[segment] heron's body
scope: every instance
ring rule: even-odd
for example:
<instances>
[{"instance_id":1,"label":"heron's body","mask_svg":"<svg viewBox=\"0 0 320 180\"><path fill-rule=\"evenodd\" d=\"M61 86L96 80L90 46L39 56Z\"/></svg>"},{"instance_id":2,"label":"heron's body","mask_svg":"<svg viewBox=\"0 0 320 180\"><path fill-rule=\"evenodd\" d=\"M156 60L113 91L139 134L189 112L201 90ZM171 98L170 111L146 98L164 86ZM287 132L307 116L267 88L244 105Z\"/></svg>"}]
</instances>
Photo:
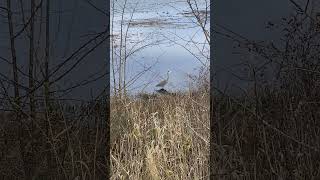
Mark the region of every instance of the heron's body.
<instances>
[{"instance_id":1,"label":"heron's body","mask_svg":"<svg viewBox=\"0 0 320 180\"><path fill-rule=\"evenodd\" d=\"M156 87L162 87L162 88L167 84L169 79L169 75L170 71L168 71L167 74L167 79L163 80L156 85Z\"/></svg>"},{"instance_id":2,"label":"heron's body","mask_svg":"<svg viewBox=\"0 0 320 180\"><path fill-rule=\"evenodd\" d=\"M165 80L163 80L157 84L156 87L164 87L167 83L169 81Z\"/></svg>"}]
</instances>

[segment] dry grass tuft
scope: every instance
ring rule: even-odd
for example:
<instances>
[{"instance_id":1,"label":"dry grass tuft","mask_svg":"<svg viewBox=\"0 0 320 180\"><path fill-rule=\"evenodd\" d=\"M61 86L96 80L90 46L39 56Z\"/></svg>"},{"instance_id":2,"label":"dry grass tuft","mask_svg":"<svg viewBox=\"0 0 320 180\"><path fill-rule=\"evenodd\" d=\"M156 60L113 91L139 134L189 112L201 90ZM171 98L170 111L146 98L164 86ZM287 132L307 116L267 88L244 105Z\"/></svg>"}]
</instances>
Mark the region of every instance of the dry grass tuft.
<instances>
[{"instance_id":1,"label":"dry grass tuft","mask_svg":"<svg viewBox=\"0 0 320 180\"><path fill-rule=\"evenodd\" d=\"M111 127L113 131L111 136L112 142L112 179L203 179L208 175L209 139L209 98L208 94L202 93L177 93L170 95L160 95L155 97L139 99L140 98L129 98L120 102L113 99L111 102ZM122 108L117 107L121 105Z\"/></svg>"}]
</instances>

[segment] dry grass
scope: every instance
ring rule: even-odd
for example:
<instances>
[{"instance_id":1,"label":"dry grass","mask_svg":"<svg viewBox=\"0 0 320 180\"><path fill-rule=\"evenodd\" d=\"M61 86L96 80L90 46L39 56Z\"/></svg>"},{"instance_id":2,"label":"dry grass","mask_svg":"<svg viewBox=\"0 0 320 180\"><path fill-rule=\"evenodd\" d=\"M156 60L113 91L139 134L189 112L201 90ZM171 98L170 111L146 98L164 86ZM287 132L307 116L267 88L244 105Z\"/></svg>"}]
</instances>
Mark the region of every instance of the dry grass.
<instances>
[{"instance_id":1,"label":"dry grass","mask_svg":"<svg viewBox=\"0 0 320 180\"><path fill-rule=\"evenodd\" d=\"M215 174L218 179L299 179L320 179L320 125L319 121L320 117L320 103L319 94L312 97L308 97L297 94L293 94L289 95L288 90L279 90L273 91L269 90L261 90L256 98L249 97L236 100L230 97L218 98L215 102L215 117L216 121L221 123L219 131L221 135L221 145L215 149Z\"/></svg>"},{"instance_id":2,"label":"dry grass","mask_svg":"<svg viewBox=\"0 0 320 180\"><path fill-rule=\"evenodd\" d=\"M3 113L0 117L1 122L0 129L0 179L50 179L100 179L104 177L106 172L105 149L106 151L105 140L105 127L102 123L105 119L103 106L97 107L92 106L83 108L73 107L74 111L70 111L62 110L63 106L58 104L46 119L43 113L38 113L36 118L33 121L33 127L30 123L31 118L27 116L23 116L15 120L16 113ZM46 123L49 119L51 126L49 129L51 135L47 136ZM20 121L23 125L23 132L20 128ZM27 166L29 171L25 170Z\"/></svg>"},{"instance_id":3,"label":"dry grass","mask_svg":"<svg viewBox=\"0 0 320 180\"><path fill-rule=\"evenodd\" d=\"M317 89L309 96L291 93L287 89L281 90L260 89L257 94L237 99L223 95L215 97L214 109L215 113L214 119L220 123L221 145L213 144L214 150L213 174L218 179L320 179L320 112L320 95ZM111 179L134 179L151 180L170 179L174 180L187 179L209 179L209 96L206 92L199 93L176 93L171 95L153 96L146 95L141 98L128 98L121 100L113 98L111 102ZM23 139L27 144L26 149L28 153L31 147L36 156L28 162L34 162L32 172L34 179L46 179L50 176L56 179L100 179L105 171L105 135L103 131L105 126L101 124L105 119L105 104L90 106L83 109L75 108L70 114L58 109L51 113L50 118L53 124L52 131L54 139L41 132L46 119L38 116L39 128L35 128L36 137L34 143L28 142L31 138L27 136ZM0 179L21 179L25 177L23 163L19 147L19 123L12 119L13 113L0 116L2 124L0 132ZM51 144L52 159L55 163L54 173L49 171L46 157L48 150L47 141ZM26 117L23 124L28 125Z\"/></svg>"},{"instance_id":4,"label":"dry grass","mask_svg":"<svg viewBox=\"0 0 320 180\"><path fill-rule=\"evenodd\" d=\"M208 174L209 166L208 162L209 158L209 98L208 94L202 93L191 94L183 93L177 93L173 95L167 95L151 96L143 99L129 98L121 101L114 99L111 102L111 123L112 155L111 159L112 169L112 179L152 179L156 180L165 179L208 179Z\"/></svg>"}]
</instances>

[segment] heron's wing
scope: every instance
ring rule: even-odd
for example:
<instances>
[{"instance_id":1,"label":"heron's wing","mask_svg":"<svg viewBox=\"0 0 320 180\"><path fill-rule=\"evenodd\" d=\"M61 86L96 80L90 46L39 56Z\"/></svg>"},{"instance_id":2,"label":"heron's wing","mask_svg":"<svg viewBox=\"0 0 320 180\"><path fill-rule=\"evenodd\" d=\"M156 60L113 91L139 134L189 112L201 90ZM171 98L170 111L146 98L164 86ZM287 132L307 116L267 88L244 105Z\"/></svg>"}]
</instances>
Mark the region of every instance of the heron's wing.
<instances>
[{"instance_id":1,"label":"heron's wing","mask_svg":"<svg viewBox=\"0 0 320 180\"><path fill-rule=\"evenodd\" d=\"M163 86L168 82L165 80L162 81L156 85L156 87Z\"/></svg>"}]
</instances>

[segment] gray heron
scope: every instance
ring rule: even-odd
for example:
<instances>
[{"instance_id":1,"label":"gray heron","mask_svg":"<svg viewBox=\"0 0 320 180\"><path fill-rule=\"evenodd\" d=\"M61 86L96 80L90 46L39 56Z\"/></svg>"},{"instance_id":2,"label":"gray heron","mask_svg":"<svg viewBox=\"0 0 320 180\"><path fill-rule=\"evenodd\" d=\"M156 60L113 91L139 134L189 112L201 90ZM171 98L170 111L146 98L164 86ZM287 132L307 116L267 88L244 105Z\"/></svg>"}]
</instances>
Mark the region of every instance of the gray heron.
<instances>
[{"instance_id":1,"label":"gray heron","mask_svg":"<svg viewBox=\"0 0 320 180\"><path fill-rule=\"evenodd\" d=\"M156 85L156 87L162 87L162 88L167 84L169 79L169 74L171 73L170 69L167 73L167 78L164 80L163 80Z\"/></svg>"}]
</instances>

